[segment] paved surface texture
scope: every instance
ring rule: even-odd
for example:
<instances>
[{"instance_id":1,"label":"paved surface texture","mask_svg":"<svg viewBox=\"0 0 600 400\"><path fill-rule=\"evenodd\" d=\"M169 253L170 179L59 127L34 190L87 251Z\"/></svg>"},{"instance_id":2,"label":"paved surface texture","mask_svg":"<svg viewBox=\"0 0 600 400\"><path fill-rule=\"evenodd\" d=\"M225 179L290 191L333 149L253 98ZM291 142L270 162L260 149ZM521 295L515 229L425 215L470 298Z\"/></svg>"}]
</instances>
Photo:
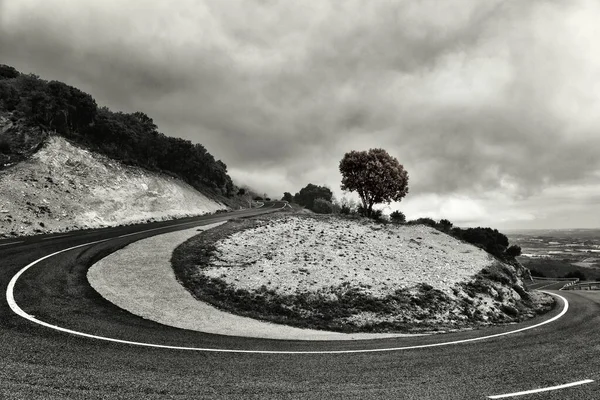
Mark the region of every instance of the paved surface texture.
<instances>
[{"instance_id":1,"label":"paved surface texture","mask_svg":"<svg viewBox=\"0 0 600 400\"><path fill-rule=\"evenodd\" d=\"M600 363L599 352L600 293L562 291L571 305L567 314L553 323L520 333L488 340L426 349L354 354L237 354L155 349L93 340L59 332L34 324L14 314L8 307L4 296L0 298L0 399L139 399L235 398L366 399L484 399L488 396L523 391L590 379L596 382L562 390L518 397L524 399L600 399ZM183 330L158 324L123 311L101 297L87 284L86 273L90 265L110 253L138 239L182 227L169 228L171 222L85 232L72 236L27 238L21 243L3 245L9 241L0 241L0 285L4 292L11 278L28 263L53 252L79 244L162 226L162 230L130 236L72 250L43 261L25 273L15 286L15 299L24 310L42 320L61 326L94 334L130 340L176 345L219 348L288 350L322 350L397 347L474 337L515 329L514 325L453 334L361 341L317 342L275 340L230 337ZM522 326L536 323L558 314L560 305L557 309ZM220 216L193 219L199 223L218 223Z\"/></svg>"},{"instance_id":2,"label":"paved surface texture","mask_svg":"<svg viewBox=\"0 0 600 400\"><path fill-rule=\"evenodd\" d=\"M117 306L141 317L169 326L209 333L226 335L273 339L302 340L350 340L410 336L405 334L363 333L348 334L299 328L261 321L225 312L195 298L177 281L171 266L171 255L176 247L190 238L199 234L198 230L209 229L221 223L219 223L158 235L135 242L100 260L89 269L87 275L90 285L103 297Z\"/></svg>"}]
</instances>

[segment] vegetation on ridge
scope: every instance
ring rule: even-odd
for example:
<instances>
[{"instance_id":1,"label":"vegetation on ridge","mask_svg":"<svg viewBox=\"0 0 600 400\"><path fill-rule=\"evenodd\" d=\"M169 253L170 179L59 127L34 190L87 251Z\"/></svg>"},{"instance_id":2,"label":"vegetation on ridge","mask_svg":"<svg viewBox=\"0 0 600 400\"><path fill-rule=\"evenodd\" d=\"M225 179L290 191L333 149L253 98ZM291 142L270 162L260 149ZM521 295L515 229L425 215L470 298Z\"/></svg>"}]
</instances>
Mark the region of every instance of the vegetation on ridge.
<instances>
[{"instance_id":1,"label":"vegetation on ridge","mask_svg":"<svg viewBox=\"0 0 600 400\"><path fill-rule=\"evenodd\" d=\"M22 74L12 67L0 64L0 112L9 113L14 122L19 120L29 127L38 128L40 136L43 132L53 132L114 159L150 170L162 172L179 177L198 189L209 189L220 195L231 197L237 192L223 162L215 159L201 144L195 144L188 140L169 137L158 131L157 127L149 116L141 112L128 113L114 112L105 107L98 107L92 96L76 88L59 81L46 81L33 74ZM18 153L18 149L11 148L11 143L0 138L0 152L6 155Z\"/></svg>"}]
</instances>

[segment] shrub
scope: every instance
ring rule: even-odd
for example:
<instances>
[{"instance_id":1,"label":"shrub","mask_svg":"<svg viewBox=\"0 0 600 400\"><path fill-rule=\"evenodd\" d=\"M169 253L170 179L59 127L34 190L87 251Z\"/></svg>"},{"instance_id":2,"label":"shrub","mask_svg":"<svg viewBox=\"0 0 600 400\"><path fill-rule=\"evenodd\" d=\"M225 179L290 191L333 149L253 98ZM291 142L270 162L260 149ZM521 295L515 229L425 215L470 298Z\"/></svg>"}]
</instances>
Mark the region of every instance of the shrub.
<instances>
[{"instance_id":1,"label":"shrub","mask_svg":"<svg viewBox=\"0 0 600 400\"><path fill-rule=\"evenodd\" d=\"M446 233L451 231L450 230L452 229L453 225L454 224L450 221L446 219L441 219L439 222L439 229Z\"/></svg>"},{"instance_id":2,"label":"shrub","mask_svg":"<svg viewBox=\"0 0 600 400\"><path fill-rule=\"evenodd\" d=\"M379 209L374 209L371 211L371 215L370 218L377 221L383 220L384 214L383 216L383 211Z\"/></svg>"},{"instance_id":3,"label":"shrub","mask_svg":"<svg viewBox=\"0 0 600 400\"><path fill-rule=\"evenodd\" d=\"M284 194L282 198L283 201L288 201L286 202L291 203L293 202L293 198L292 194L288 192L284 192Z\"/></svg>"},{"instance_id":4,"label":"shrub","mask_svg":"<svg viewBox=\"0 0 600 400\"><path fill-rule=\"evenodd\" d=\"M522 254L522 250L520 246L516 245L512 245L506 249L505 254L506 256L510 258L514 258L519 256Z\"/></svg>"},{"instance_id":5,"label":"shrub","mask_svg":"<svg viewBox=\"0 0 600 400\"><path fill-rule=\"evenodd\" d=\"M379 209L372 209L369 216L368 213L366 209L361 205L360 204L357 208L357 213L362 216L364 217L368 217L374 220L379 221L377 220L382 220L383 215L383 211Z\"/></svg>"},{"instance_id":6,"label":"shrub","mask_svg":"<svg viewBox=\"0 0 600 400\"><path fill-rule=\"evenodd\" d=\"M476 228L466 228L468 229L454 228L451 230L451 234L456 238L468 242L485 250L489 253L500 259L504 259L504 253L509 243L508 238L497 230L495 229L478 227Z\"/></svg>"},{"instance_id":7,"label":"shrub","mask_svg":"<svg viewBox=\"0 0 600 400\"><path fill-rule=\"evenodd\" d=\"M408 224L413 225L419 225L419 224L428 226L436 228L437 227L437 223L433 219L425 217L421 218L417 218L419 219L409 221Z\"/></svg>"},{"instance_id":8,"label":"shrub","mask_svg":"<svg viewBox=\"0 0 600 400\"><path fill-rule=\"evenodd\" d=\"M302 188L299 192L295 194L294 198L294 202L309 209L314 211L313 207L315 200L320 198L325 200L331 203L333 196L333 194L330 189L324 186L320 186L309 183L306 187Z\"/></svg>"},{"instance_id":9,"label":"shrub","mask_svg":"<svg viewBox=\"0 0 600 400\"><path fill-rule=\"evenodd\" d=\"M406 218L404 214L400 211L396 210L390 214L390 218L393 223L404 223L406 222Z\"/></svg>"},{"instance_id":10,"label":"shrub","mask_svg":"<svg viewBox=\"0 0 600 400\"><path fill-rule=\"evenodd\" d=\"M330 202L324 199L320 198L314 200L312 211L319 214L329 214L333 213L333 204Z\"/></svg>"}]
</instances>

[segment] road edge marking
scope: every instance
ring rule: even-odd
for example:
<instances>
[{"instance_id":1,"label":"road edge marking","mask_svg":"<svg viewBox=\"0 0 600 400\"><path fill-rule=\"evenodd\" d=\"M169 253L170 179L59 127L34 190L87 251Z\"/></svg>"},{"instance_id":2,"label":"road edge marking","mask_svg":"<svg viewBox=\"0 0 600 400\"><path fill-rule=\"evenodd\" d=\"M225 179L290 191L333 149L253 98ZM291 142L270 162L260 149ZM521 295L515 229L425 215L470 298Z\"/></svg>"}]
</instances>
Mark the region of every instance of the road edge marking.
<instances>
[{"instance_id":1,"label":"road edge marking","mask_svg":"<svg viewBox=\"0 0 600 400\"><path fill-rule=\"evenodd\" d=\"M489 399L498 399L502 398L515 397L529 394L533 394L543 392L557 390L575 386L586 384L594 382L594 380L589 379L585 380L579 381L566 384L560 385L544 388L535 389L524 391L505 394L498 395L488 396Z\"/></svg>"},{"instance_id":2,"label":"road edge marking","mask_svg":"<svg viewBox=\"0 0 600 400\"><path fill-rule=\"evenodd\" d=\"M7 246L11 245L16 244L24 243L26 241L18 241L14 242L4 243L0 244L0 247Z\"/></svg>"},{"instance_id":3,"label":"road edge marking","mask_svg":"<svg viewBox=\"0 0 600 400\"><path fill-rule=\"evenodd\" d=\"M83 337L110 342L155 348L178 350L211 352L232 353L277 354L340 354L386 352L429 348L480 341L509 335L533 329L553 322L565 315L569 308L569 301L561 295L544 291L539 291L560 298L563 302L563 310L555 316L540 323L510 331L474 338L429 344L398 347L369 349L339 350L307 351L254 350L234 349L205 348L165 345L124 340L89 334L54 325L40 320L29 314L19 307L14 298L14 289L19 278L30 268L42 261L62 253L75 249L116 239L163 229L186 225L197 224L198 220L166 227L161 227L90 242L71 247L49 254L34 261L24 267L14 275L7 286L6 295L7 302L12 311L23 318L42 326L59 331Z\"/></svg>"}]
</instances>

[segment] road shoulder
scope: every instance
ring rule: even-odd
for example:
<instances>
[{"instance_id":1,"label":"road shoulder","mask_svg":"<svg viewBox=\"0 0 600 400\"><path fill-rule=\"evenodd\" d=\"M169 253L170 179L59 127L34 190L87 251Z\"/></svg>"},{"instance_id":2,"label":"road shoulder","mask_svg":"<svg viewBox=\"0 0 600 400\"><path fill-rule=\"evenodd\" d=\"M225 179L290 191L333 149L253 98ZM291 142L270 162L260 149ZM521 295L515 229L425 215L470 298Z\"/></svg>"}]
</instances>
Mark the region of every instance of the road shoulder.
<instances>
[{"instance_id":1,"label":"road shoulder","mask_svg":"<svg viewBox=\"0 0 600 400\"><path fill-rule=\"evenodd\" d=\"M173 327L221 335L288 340L357 340L412 336L405 334L381 334L359 333L350 334L298 328L261 321L224 312L206 303L196 300L175 278L170 261L173 250L181 243L198 234L198 231L212 228L222 223L218 223L155 236L138 241L102 259L90 268L87 275L90 285L103 297L117 306L143 318Z\"/></svg>"}]
</instances>

